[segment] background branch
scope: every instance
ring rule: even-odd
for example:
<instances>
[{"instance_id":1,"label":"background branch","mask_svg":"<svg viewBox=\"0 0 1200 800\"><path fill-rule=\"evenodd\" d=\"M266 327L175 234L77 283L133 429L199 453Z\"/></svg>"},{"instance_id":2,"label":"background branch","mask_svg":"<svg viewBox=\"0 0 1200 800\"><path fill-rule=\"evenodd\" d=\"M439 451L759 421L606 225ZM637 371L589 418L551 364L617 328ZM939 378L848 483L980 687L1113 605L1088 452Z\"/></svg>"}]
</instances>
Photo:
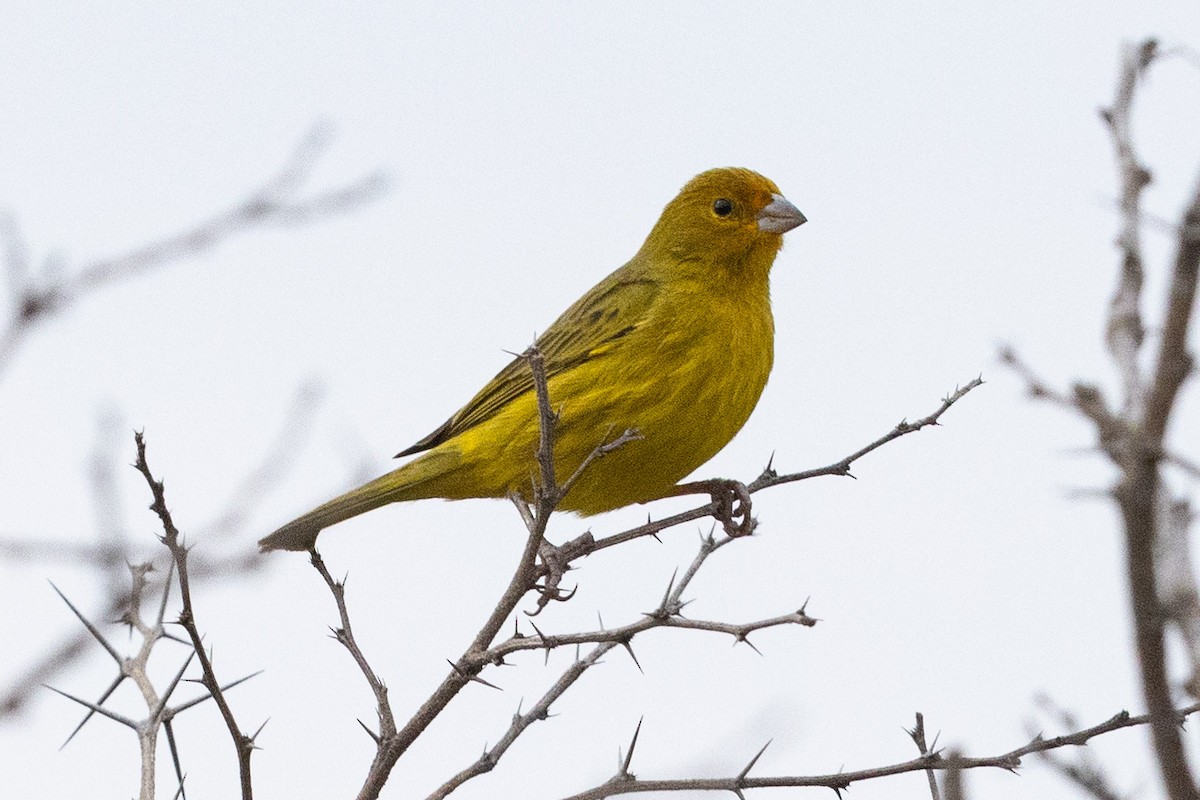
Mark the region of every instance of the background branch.
<instances>
[{"instance_id":1,"label":"background branch","mask_svg":"<svg viewBox=\"0 0 1200 800\"><path fill-rule=\"evenodd\" d=\"M907 761L874 768L808 776L751 777L745 773L724 778L705 778L644 780L629 774L620 774L604 784L570 796L564 800L596 800L619 795L649 792L722 791L736 794L749 789L795 787L820 787L833 789L840 793L855 783L903 774L930 770L947 771L993 768L1015 771L1022 765L1021 759L1027 755L1049 751L1068 746L1083 746L1093 738L1126 728L1151 724L1150 715L1131 716L1126 712L1120 712L1108 720L1086 729L1048 739L1037 736L1027 744L996 756L980 757L961 756L944 757L935 752ZM1200 702L1172 712L1177 723L1200 710Z\"/></svg>"},{"instance_id":2,"label":"background branch","mask_svg":"<svg viewBox=\"0 0 1200 800\"><path fill-rule=\"evenodd\" d=\"M88 294L110 284L145 273L211 249L242 232L272 225L295 225L311 223L328 216L348 212L380 196L388 185L384 172L376 171L346 186L299 198L298 194L328 146L331 137L328 128L317 124L308 132L282 168L255 191L229 208L185 229L119 255L86 263L65 277L58 276L59 266L50 260L40 276L29 273L30 258L18 225L11 214L0 214L0 237L6 252L6 269L11 297L11 316L0 337L0 375L33 325L61 312Z\"/></svg>"}]
</instances>

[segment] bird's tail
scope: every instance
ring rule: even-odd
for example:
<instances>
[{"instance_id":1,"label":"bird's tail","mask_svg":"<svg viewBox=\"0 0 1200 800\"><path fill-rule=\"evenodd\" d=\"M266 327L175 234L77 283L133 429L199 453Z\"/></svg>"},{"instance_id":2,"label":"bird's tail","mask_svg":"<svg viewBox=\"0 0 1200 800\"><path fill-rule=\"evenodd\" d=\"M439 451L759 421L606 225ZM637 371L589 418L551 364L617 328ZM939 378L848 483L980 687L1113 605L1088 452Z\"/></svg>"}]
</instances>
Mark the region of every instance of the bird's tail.
<instances>
[{"instance_id":1,"label":"bird's tail","mask_svg":"<svg viewBox=\"0 0 1200 800\"><path fill-rule=\"evenodd\" d=\"M260 551L283 550L304 551L314 546L318 534L325 528L390 503L423 498L431 496L422 485L432 478L442 475L458 463L457 454L435 451L327 502L279 528L258 542Z\"/></svg>"}]
</instances>

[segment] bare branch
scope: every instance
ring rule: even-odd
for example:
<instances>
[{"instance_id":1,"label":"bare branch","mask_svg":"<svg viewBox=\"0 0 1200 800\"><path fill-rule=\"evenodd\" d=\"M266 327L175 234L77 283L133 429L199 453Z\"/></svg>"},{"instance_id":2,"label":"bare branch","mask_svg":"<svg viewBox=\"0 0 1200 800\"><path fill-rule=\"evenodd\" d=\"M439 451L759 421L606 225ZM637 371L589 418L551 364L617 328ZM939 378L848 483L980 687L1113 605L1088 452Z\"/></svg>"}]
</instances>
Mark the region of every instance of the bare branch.
<instances>
[{"instance_id":1,"label":"bare branch","mask_svg":"<svg viewBox=\"0 0 1200 800\"><path fill-rule=\"evenodd\" d=\"M1120 712L1108 720L1092 727L1049 739L1038 736L1025 745L999 755L986 757L942 756L935 751L908 761L875 768L808 776L749 777L744 774L723 778L695 778L644 780L631 775L618 775L603 784L570 796L567 800L597 800L618 795L651 792L705 791L737 793L748 789L790 787L822 787L841 792L854 783L908 773L934 770L947 772L984 768L998 768L1014 772L1021 766L1023 757L1068 746L1082 746L1095 737L1126 728L1149 724L1150 715L1131 716L1126 712ZM1177 723L1200 710L1199 702L1173 712Z\"/></svg>"},{"instance_id":2,"label":"bare branch","mask_svg":"<svg viewBox=\"0 0 1200 800\"><path fill-rule=\"evenodd\" d=\"M1132 107L1136 86L1156 56L1157 42L1151 38L1138 46L1127 46L1113 106L1100 110L1113 141L1122 187L1120 205L1123 222L1118 240L1123 255L1121 272L1110 304L1107 337L1108 347L1122 377L1124 414L1130 418L1141 418L1144 401L1144 385L1137 360L1144 336L1140 304L1144 273L1140 241L1140 200L1142 191L1151 181L1150 172L1137 160L1132 143Z\"/></svg>"},{"instance_id":3,"label":"bare branch","mask_svg":"<svg viewBox=\"0 0 1200 800\"><path fill-rule=\"evenodd\" d=\"M1187 340L1200 263L1200 184L1194 190L1180 225L1178 250L1169 290L1159 350L1153 374L1145 380L1138 358L1145 332L1140 307L1144 270L1140 239L1140 194L1150 180L1149 171L1138 162L1131 140L1132 106L1137 86L1159 54L1157 40L1149 39L1124 50L1113 106L1101 112L1111 134L1121 182L1121 218L1118 244L1122 255L1117 287L1110 305L1107 337L1110 352L1121 379L1123 396L1120 411L1111 411L1098 386L1076 382L1072 398L1054 391L1039 380L1009 351L1002 357L1024 376L1032 394L1081 412L1094 423L1103 451L1120 471L1120 478L1112 494L1121 512L1126 542L1126 568L1144 697L1161 779L1171 800L1194 800L1196 789L1175 718L1165 660L1165 626L1170 610L1181 616L1200 611L1200 601L1185 542L1186 517L1172 514L1175 507L1161 474L1162 462L1191 467L1191 461L1170 455L1163 441L1180 387L1193 368ZM1182 623L1186 639L1200 641L1200 617ZM1160 576L1169 577L1170 587L1159 586Z\"/></svg>"},{"instance_id":4,"label":"bare branch","mask_svg":"<svg viewBox=\"0 0 1200 800\"><path fill-rule=\"evenodd\" d=\"M250 758L254 748L253 738L242 733L225 698L195 621L188 570L188 549L180 540L180 535L167 508L163 483L154 478L146 460L144 436L138 431L135 435L137 454L135 466L145 479L152 493L153 501L150 508L159 518L164 530L163 541L170 551L174 561L179 583L182 605L179 622L188 633L202 669L202 683L214 699L232 737L237 755L243 800L251 800L253 795L250 765Z\"/></svg>"},{"instance_id":5,"label":"bare branch","mask_svg":"<svg viewBox=\"0 0 1200 800\"><path fill-rule=\"evenodd\" d=\"M1151 729L1161 777L1171 800L1191 800L1197 794L1178 727L1173 723L1171 693L1165 662L1164 617L1157 585L1156 553L1161 511L1166 505L1159 467L1164 436L1178 391L1192 366L1187 349L1187 336L1200 262L1200 241L1186 233L1200 221L1200 190L1199 186L1180 224L1182 235L1171 283L1157 363L1144 409L1134 402L1127 417L1135 435L1125 438L1122 452L1114 453L1114 461L1123 473L1115 493L1126 531L1127 567L1144 698L1151 718ZM1137 238L1137 192L1150 178L1137 164L1126 136L1116 138L1117 160L1125 177L1122 283L1141 279L1124 276L1141 269ZM1157 42L1149 39L1125 53L1117 100L1107 118L1128 121L1135 85L1155 58ZM1119 369L1129 371L1122 358L1114 353ZM1140 182L1136 189L1129 181Z\"/></svg>"},{"instance_id":6,"label":"bare branch","mask_svg":"<svg viewBox=\"0 0 1200 800\"><path fill-rule=\"evenodd\" d=\"M931 756L933 752L926 742L923 713L916 711L914 728L907 731L923 757ZM942 800L937 781L935 770L929 767L926 772L932 800Z\"/></svg>"}]
</instances>

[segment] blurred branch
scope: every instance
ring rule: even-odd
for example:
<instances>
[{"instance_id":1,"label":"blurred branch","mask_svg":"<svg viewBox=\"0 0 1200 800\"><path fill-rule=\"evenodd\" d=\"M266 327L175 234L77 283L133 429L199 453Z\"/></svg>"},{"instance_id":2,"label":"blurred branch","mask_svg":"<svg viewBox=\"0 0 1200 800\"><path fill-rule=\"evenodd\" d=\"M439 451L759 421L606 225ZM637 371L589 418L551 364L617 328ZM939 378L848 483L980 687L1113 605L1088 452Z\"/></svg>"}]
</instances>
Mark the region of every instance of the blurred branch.
<instances>
[{"instance_id":1,"label":"blurred branch","mask_svg":"<svg viewBox=\"0 0 1200 800\"><path fill-rule=\"evenodd\" d=\"M6 251L6 269L12 300L11 318L0 336L0 374L34 324L59 313L98 288L165 266L173 262L207 251L242 232L271 225L301 225L350 211L379 196L387 186L386 176L379 170L349 185L301 197L297 196L327 148L331 136L325 127L314 125L281 169L244 200L186 229L119 255L89 262L65 278L52 274L49 263L41 276L29 274L29 256L20 231L12 215L0 215L0 236Z\"/></svg>"},{"instance_id":2,"label":"blurred branch","mask_svg":"<svg viewBox=\"0 0 1200 800\"><path fill-rule=\"evenodd\" d=\"M271 443L256 465L242 478L232 496L214 518L199 528L197 534L227 537L232 537L243 531L250 516L262 500L268 497L290 470L314 426L315 413L320 407L324 389L320 382L309 379L297 387L290 406ZM254 562L261 564L261 559L253 558Z\"/></svg>"},{"instance_id":3,"label":"blurred branch","mask_svg":"<svg viewBox=\"0 0 1200 800\"><path fill-rule=\"evenodd\" d=\"M1040 734L1024 745L1002 754L988 757L944 756L935 751L908 761L870 769L810 776L749 777L754 760L737 775L723 778L698 778L643 780L628 772L628 764L606 783L570 796L567 800L601 800L612 796L647 792L724 791L739 796L747 789L791 787L822 787L832 789L840 794L854 783L896 775L931 770L951 772L982 768L998 768L1015 772L1022 764L1021 759L1027 755L1049 751L1068 746L1082 746L1095 737L1126 728L1150 724L1150 714L1134 717L1123 711L1108 720L1092 727L1049 739L1043 738ZM1176 724L1200 710L1200 702L1172 712ZM954 790L961 798L961 785L955 780Z\"/></svg>"},{"instance_id":4,"label":"blurred branch","mask_svg":"<svg viewBox=\"0 0 1200 800\"><path fill-rule=\"evenodd\" d=\"M1132 145L1132 107L1137 84L1156 56L1157 40L1149 39L1137 48L1128 47L1123 57L1123 65L1113 105L1100 112L1109 130L1115 151L1121 186L1120 212L1123 222L1117 239L1122 253L1122 262L1116 289L1110 302L1108 327L1106 337L1109 350L1122 378L1125 416L1139 419L1144 403L1144 387L1138 364L1138 356L1145 334L1141 315L1140 302L1144 276L1140 239L1140 203L1142 190L1151 182L1151 173L1138 161Z\"/></svg>"},{"instance_id":5,"label":"blurred branch","mask_svg":"<svg viewBox=\"0 0 1200 800\"><path fill-rule=\"evenodd\" d=\"M1122 516L1126 546L1126 568L1143 691L1160 775L1170 800L1195 800L1196 790L1174 711L1165 657L1165 624L1171 619L1179 625L1193 661L1190 689L1200 686L1200 598L1190 559L1187 530L1191 518L1185 502L1172 498L1160 466L1167 462L1193 469L1193 461L1171 455L1164 439L1180 388L1194 366L1187 346L1200 263L1200 183L1194 188L1178 226L1177 253L1168 289L1157 357L1147 378L1139 357L1145 331L1140 306L1145 267L1140 244L1141 194L1152 178L1136 156L1131 139L1132 107L1136 89L1160 53L1156 39L1125 47L1113 105L1100 113L1111 133L1121 186L1119 246L1122 255L1117 285L1110 303L1106 339L1120 378L1122 399L1119 410L1112 409L1098 386L1076 381L1071 397L1050 389L1009 349L1001 357L1022 375L1032 395L1080 412L1095 425L1101 449L1121 473L1112 493Z\"/></svg>"},{"instance_id":6,"label":"blurred branch","mask_svg":"<svg viewBox=\"0 0 1200 800\"><path fill-rule=\"evenodd\" d=\"M1196 789L1173 711L1166 665L1164 634L1165 616L1157 579L1159 552L1158 535L1165 521L1159 514L1169 501L1158 469L1164 437L1180 386L1192 367L1186 347L1200 259L1200 241L1187 233L1200 222L1200 186L1196 188L1180 227L1182 232L1170 287L1158 356L1144 410L1131 403L1127 417L1137 435L1123 438L1111 456L1124 473L1116 488L1116 498L1125 524L1128 572L1140 670L1161 777L1171 800L1195 799ZM1150 179L1145 169L1129 178L1130 160L1136 162L1126 136L1115 136L1117 157L1123 176L1122 285L1136 279L1128 277L1132 260L1139 271L1141 259L1136 233L1128 233L1137 227L1137 196ZM1126 48L1116 100L1104 118L1128 123L1134 88L1155 58L1158 43L1151 38L1139 46ZM1173 572L1196 592L1190 564L1179 563ZM1136 359L1131 367L1123 362L1129 356L1113 353L1120 369L1137 373Z\"/></svg>"}]
</instances>

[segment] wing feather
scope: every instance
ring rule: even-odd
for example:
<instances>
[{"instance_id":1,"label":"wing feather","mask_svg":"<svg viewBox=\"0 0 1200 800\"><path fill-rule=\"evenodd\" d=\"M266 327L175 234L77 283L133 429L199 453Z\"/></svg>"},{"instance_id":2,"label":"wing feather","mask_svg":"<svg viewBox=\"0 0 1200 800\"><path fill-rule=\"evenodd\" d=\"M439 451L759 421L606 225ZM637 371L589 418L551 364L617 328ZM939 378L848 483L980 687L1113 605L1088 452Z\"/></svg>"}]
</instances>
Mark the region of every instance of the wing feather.
<instances>
[{"instance_id":1,"label":"wing feather","mask_svg":"<svg viewBox=\"0 0 1200 800\"><path fill-rule=\"evenodd\" d=\"M595 287L564 312L535 343L543 354L547 378L552 377L603 355L618 341L642 325L661 289L659 282L648 278L624 276L618 271ZM532 375L527 364L521 358L516 358L505 367L471 400L440 427L398 455L405 456L435 447L453 437L490 419L510 402L534 389Z\"/></svg>"}]
</instances>

